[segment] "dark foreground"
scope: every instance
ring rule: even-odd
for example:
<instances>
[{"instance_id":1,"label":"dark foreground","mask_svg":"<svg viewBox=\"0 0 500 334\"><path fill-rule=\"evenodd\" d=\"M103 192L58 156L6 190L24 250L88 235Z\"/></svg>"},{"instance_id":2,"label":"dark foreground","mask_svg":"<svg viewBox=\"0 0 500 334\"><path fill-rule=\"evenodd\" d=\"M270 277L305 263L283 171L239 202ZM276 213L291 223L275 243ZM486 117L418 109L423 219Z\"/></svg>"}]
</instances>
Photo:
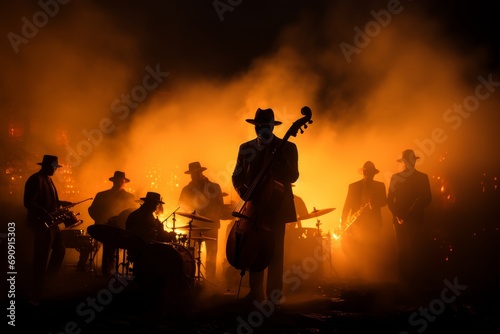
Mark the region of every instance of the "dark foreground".
<instances>
[{"instance_id":1,"label":"dark foreground","mask_svg":"<svg viewBox=\"0 0 500 334\"><path fill-rule=\"evenodd\" d=\"M367 284L349 282L334 278L323 281L307 282L288 291L283 304L279 306L269 302L259 303L237 299L235 287L199 281L188 291L169 291L163 292L139 286L132 280L123 278L106 280L94 274L78 274L71 268L65 268L48 290L38 306L31 303L28 297L20 296L16 297L15 326L7 326L17 332L52 333L363 333L372 332L395 333L448 333L468 331L476 333L498 333L500 328L498 299L500 290L493 281L475 282L471 284L454 277L449 277L418 293L404 292L395 283ZM240 296L247 294L243 283Z\"/></svg>"}]
</instances>

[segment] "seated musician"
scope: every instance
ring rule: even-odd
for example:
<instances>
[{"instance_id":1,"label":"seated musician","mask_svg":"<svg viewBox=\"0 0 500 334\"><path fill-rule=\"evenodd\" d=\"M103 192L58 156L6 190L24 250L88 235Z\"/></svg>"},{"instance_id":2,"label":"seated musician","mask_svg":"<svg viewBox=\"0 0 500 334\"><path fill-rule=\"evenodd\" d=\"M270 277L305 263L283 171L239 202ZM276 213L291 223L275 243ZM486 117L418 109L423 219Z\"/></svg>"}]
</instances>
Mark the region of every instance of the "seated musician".
<instances>
[{"instance_id":1,"label":"seated musician","mask_svg":"<svg viewBox=\"0 0 500 334\"><path fill-rule=\"evenodd\" d=\"M129 214L125 224L126 230L134 233L143 239L146 243L161 242L166 242L171 241L170 234L165 231L163 225L155 215L159 206L165 204L162 200L160 194L155 192L147 192L146 197L140 198L143 202L139 208ZM128 250L128 254L132 259L138 250Z\"/></svg>"}]
</instances>

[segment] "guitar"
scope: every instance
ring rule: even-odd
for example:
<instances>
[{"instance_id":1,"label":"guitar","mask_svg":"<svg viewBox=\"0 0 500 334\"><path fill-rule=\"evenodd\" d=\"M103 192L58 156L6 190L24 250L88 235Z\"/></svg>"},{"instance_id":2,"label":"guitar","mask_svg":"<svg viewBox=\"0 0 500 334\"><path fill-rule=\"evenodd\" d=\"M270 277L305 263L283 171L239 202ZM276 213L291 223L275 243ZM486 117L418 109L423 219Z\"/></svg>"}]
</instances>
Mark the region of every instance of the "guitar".
<instances>
[{"instance_id":1,"label":"guitar","mask_svg":"<svg viewBox=\"0 0 500 334\"><path fill-rule=\"evenodd\" d=\"M355 212L351 214L347 222L345 223L344 228L340 227L335 230L334 235L333 235L336 240L340 238L344 232L346 232L350 227L359 217L365 209L369 207L371 208L371 204L372 203L368 202L363 205Z\"/></svg>"},{"instance_id":2,"label":"guitar","mask_svg":"<svg viewBox=\"0 0 500 334\"><path fill-rule=\"evenodd\" d=\"M403 212L405 213L399 213L395 216L397 221L400 225L404 224L406 219L412 215L419 200L419 198L416 198L412 204L408 209Z\"/></svg>"}]
</instances>

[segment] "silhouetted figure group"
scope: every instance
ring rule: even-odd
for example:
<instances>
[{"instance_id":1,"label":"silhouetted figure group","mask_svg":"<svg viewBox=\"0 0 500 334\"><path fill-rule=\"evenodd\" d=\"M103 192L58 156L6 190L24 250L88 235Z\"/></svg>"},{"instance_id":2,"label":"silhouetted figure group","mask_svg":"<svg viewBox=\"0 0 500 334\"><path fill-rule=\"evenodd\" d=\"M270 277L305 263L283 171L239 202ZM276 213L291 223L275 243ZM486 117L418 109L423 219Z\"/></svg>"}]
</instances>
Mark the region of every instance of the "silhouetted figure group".
<instances>
[{"instance_id":1,"label":"silhouetted figure group","mask_svg":"<svg viewBox=\"0 0 500 334\"><path fill-rule=\"evenodd\" d=\"M392 221L395 233L397 250L397 276L399 282L404 289L417 291L425 286L428 270L425 266L429 236L426 229L425 218L425 209L430 205L432 197L429 179L427 175L415 169L415 163L418 158L412 149L404 150L399 160L405 169L392 175L387 193L384 182L375 181L374 176L380 172L371 161L367 161L360 170L363 175L363 179L349 185L347 194L341 217L341 225L344 232L342 236L342 247L346 257L355 271L354 276L363 279L380 277L387 268L383 263L387 261L382 231L383 221L381 209L387 205L393 217Z\"/></svg>"},{"instance_id":2,"label":"silhouetted figure group","mask_svg":"<svg viewBox=\"0 0 500 334\"><path fill-rule=\"evenodd\" d=\"M295 144L273 134L274 128L282 122L275 120L273 110L258 108L253 119L245 120L255 127L255 138L240 145L232 177L232 185L242 200L233 213L236 218L228 238L226 256L233 267L249 273L249 293L243 300L262 302L268 298L279 304L283 296L284 249L287 224L302 227L298 216L307 216L307 209L303 200L293 194L292 185L299 178L298 151ZM404 170L391 176L388 192L383 182L373 180L379 172L372 161L366 161L359 171L363 176L361 180L350 183L341 215L341 227L345 253L361 276L377 275L383 261L378 250L381 246L383 221L381 209L387 205L392 214L397 244L399 282L409 287L419 285L425 265L423 257L426 242L425 223L425 209L431 202L431 191L428 176L414 168L418 158L412 150L405 150L399 160L404 166ZM34 298L39 297L47 278L59 271L65 255L65 247L54 215L58 209L74 204L60 200L51 178L60 166L56 156L46 155L41 163L41 170L29 177L25 184L24 204L27 210L27 221L34 234L34 256L33 260ZM118 169L110 179L113 183L111 188L97 193L88 211L96 226L107 225L125 230L140 238L146 244L162 243L180 252L176 233L167 231L159 218L164 200L158 192L147 192L138 208L133 194L125 190L125 184L131 181ZM215 280L220 222L227 215L221 187L203 174L206 169L197 161L189 164L186 172L192 179L181 191L178 203L183 212L204 217L201 221L194 221L198 230L203 231L203 236L196 239L206 244L206 279ZM117 246L104 241L101 268L103 277L110 277L117 262ZM87 271L88 252L82 252L76 269L81 272ZM127 250L131 263L140 254L141 248ZM186 246L191 251L193 243ZM194 254L188 259L197 258Z\"/></svg>"}]
</instances>

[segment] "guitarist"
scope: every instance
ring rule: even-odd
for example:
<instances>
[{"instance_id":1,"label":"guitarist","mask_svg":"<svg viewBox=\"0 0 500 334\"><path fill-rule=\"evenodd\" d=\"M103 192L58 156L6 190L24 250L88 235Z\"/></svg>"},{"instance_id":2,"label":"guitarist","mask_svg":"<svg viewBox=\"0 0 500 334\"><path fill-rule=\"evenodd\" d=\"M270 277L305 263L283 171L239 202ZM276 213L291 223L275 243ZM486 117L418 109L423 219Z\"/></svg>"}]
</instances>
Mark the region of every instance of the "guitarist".
<instances>
[{"instance_id":1,"label":"guitarist","mask_svg":"<svg viewBox=\"0 0 500 334\"><path fill-rule=\"evenodd\" d=\"M65 249L61 232L57 223L50 225L54 220L53 212L63 207L73 206L71 202L63 201L59 200L57 190L51 178L57 169L61 167L58 162L58 157L51 155L44 155L42 162L38 163L41 167L39 171L31 175L27 180L25 184L24 195L24 205L27 210L27 215L26 220L29 228L33 231L34 241L33 273L34 277L34 302L38 303L39 298L47 278L53 277L60 270L65 254Z\"/></svg>"},{"instance_id":2,"label":"guitarist","mask_svg":"<svg viewBox=\"0 0 500 334\"><path fill-rule=\"evenodd\" d=\"M298 163L298 150L294 143L286 141L283 149L270 170L264 171L271 181L277 181L273 187L273 194L272 199L267 198L263 191L255 194L255 198L246 198L247 192L250 186L272 156L275 149L284 140L273 135L274 126L283 124L279 121L275 121L273 109L260 109L256 111L254 119L249 119L245 121L255 126L256 138L240 145L234 171L232 175L232 182L235 189L241 198L246 201L251 201L255 206L258 217L258 223L267 226L272 232L269 252L272 256L267 269L267 283L264 289L264 271L250 271L249 276L250 294L244 298L248 301L262 301L268 298L276 299L277 294L281 296L283 285L283 272L285 225L290 222L296 222L296 214L292 189L292 183L299 178ZM280 196L274 196L276 192Z\"/></svg>"},{"instance_id":3,"label":"guitarist","mask_svg":"<svg viewBox=\"0 0 500 334\"><path fill-rule=\"evenodd\" d=\"M344 231L351 219L356 219L343 235L341 241L342 248L349 262L350 267L356 272L356 278L368 278L373 275L381 273L381 256L380 251L382 232L381 234L383 220L382 219L381 208L387 205L386 188L384 183L379 181L375 181L374 176L380 172L371 161L366 161L363 166L359 171L363 176L362 180L349 184L346 198L341 215L341 226Z\"/></svg>"},{"instance_id":4,"label":"guitarist","mask_svg":"<svg viewBox=\"0 0 500 334\"><path fill-rule=\"evenodd\" d=\"M398 254L398 266L400 283L409 286L415 286L421 282L424 266L422 255L425 253L425 246L426 239L424 221L424 212L426 207L430 205L432 197L428 175L415 169L416 160L420 158L414 154L413 150L408 149L402 152L402 158L397 160L404 165L404 170L391 176L390 186L388 192L388 206L393 215L393 223L397 240Z\"/></svg>"}]
</instances>

